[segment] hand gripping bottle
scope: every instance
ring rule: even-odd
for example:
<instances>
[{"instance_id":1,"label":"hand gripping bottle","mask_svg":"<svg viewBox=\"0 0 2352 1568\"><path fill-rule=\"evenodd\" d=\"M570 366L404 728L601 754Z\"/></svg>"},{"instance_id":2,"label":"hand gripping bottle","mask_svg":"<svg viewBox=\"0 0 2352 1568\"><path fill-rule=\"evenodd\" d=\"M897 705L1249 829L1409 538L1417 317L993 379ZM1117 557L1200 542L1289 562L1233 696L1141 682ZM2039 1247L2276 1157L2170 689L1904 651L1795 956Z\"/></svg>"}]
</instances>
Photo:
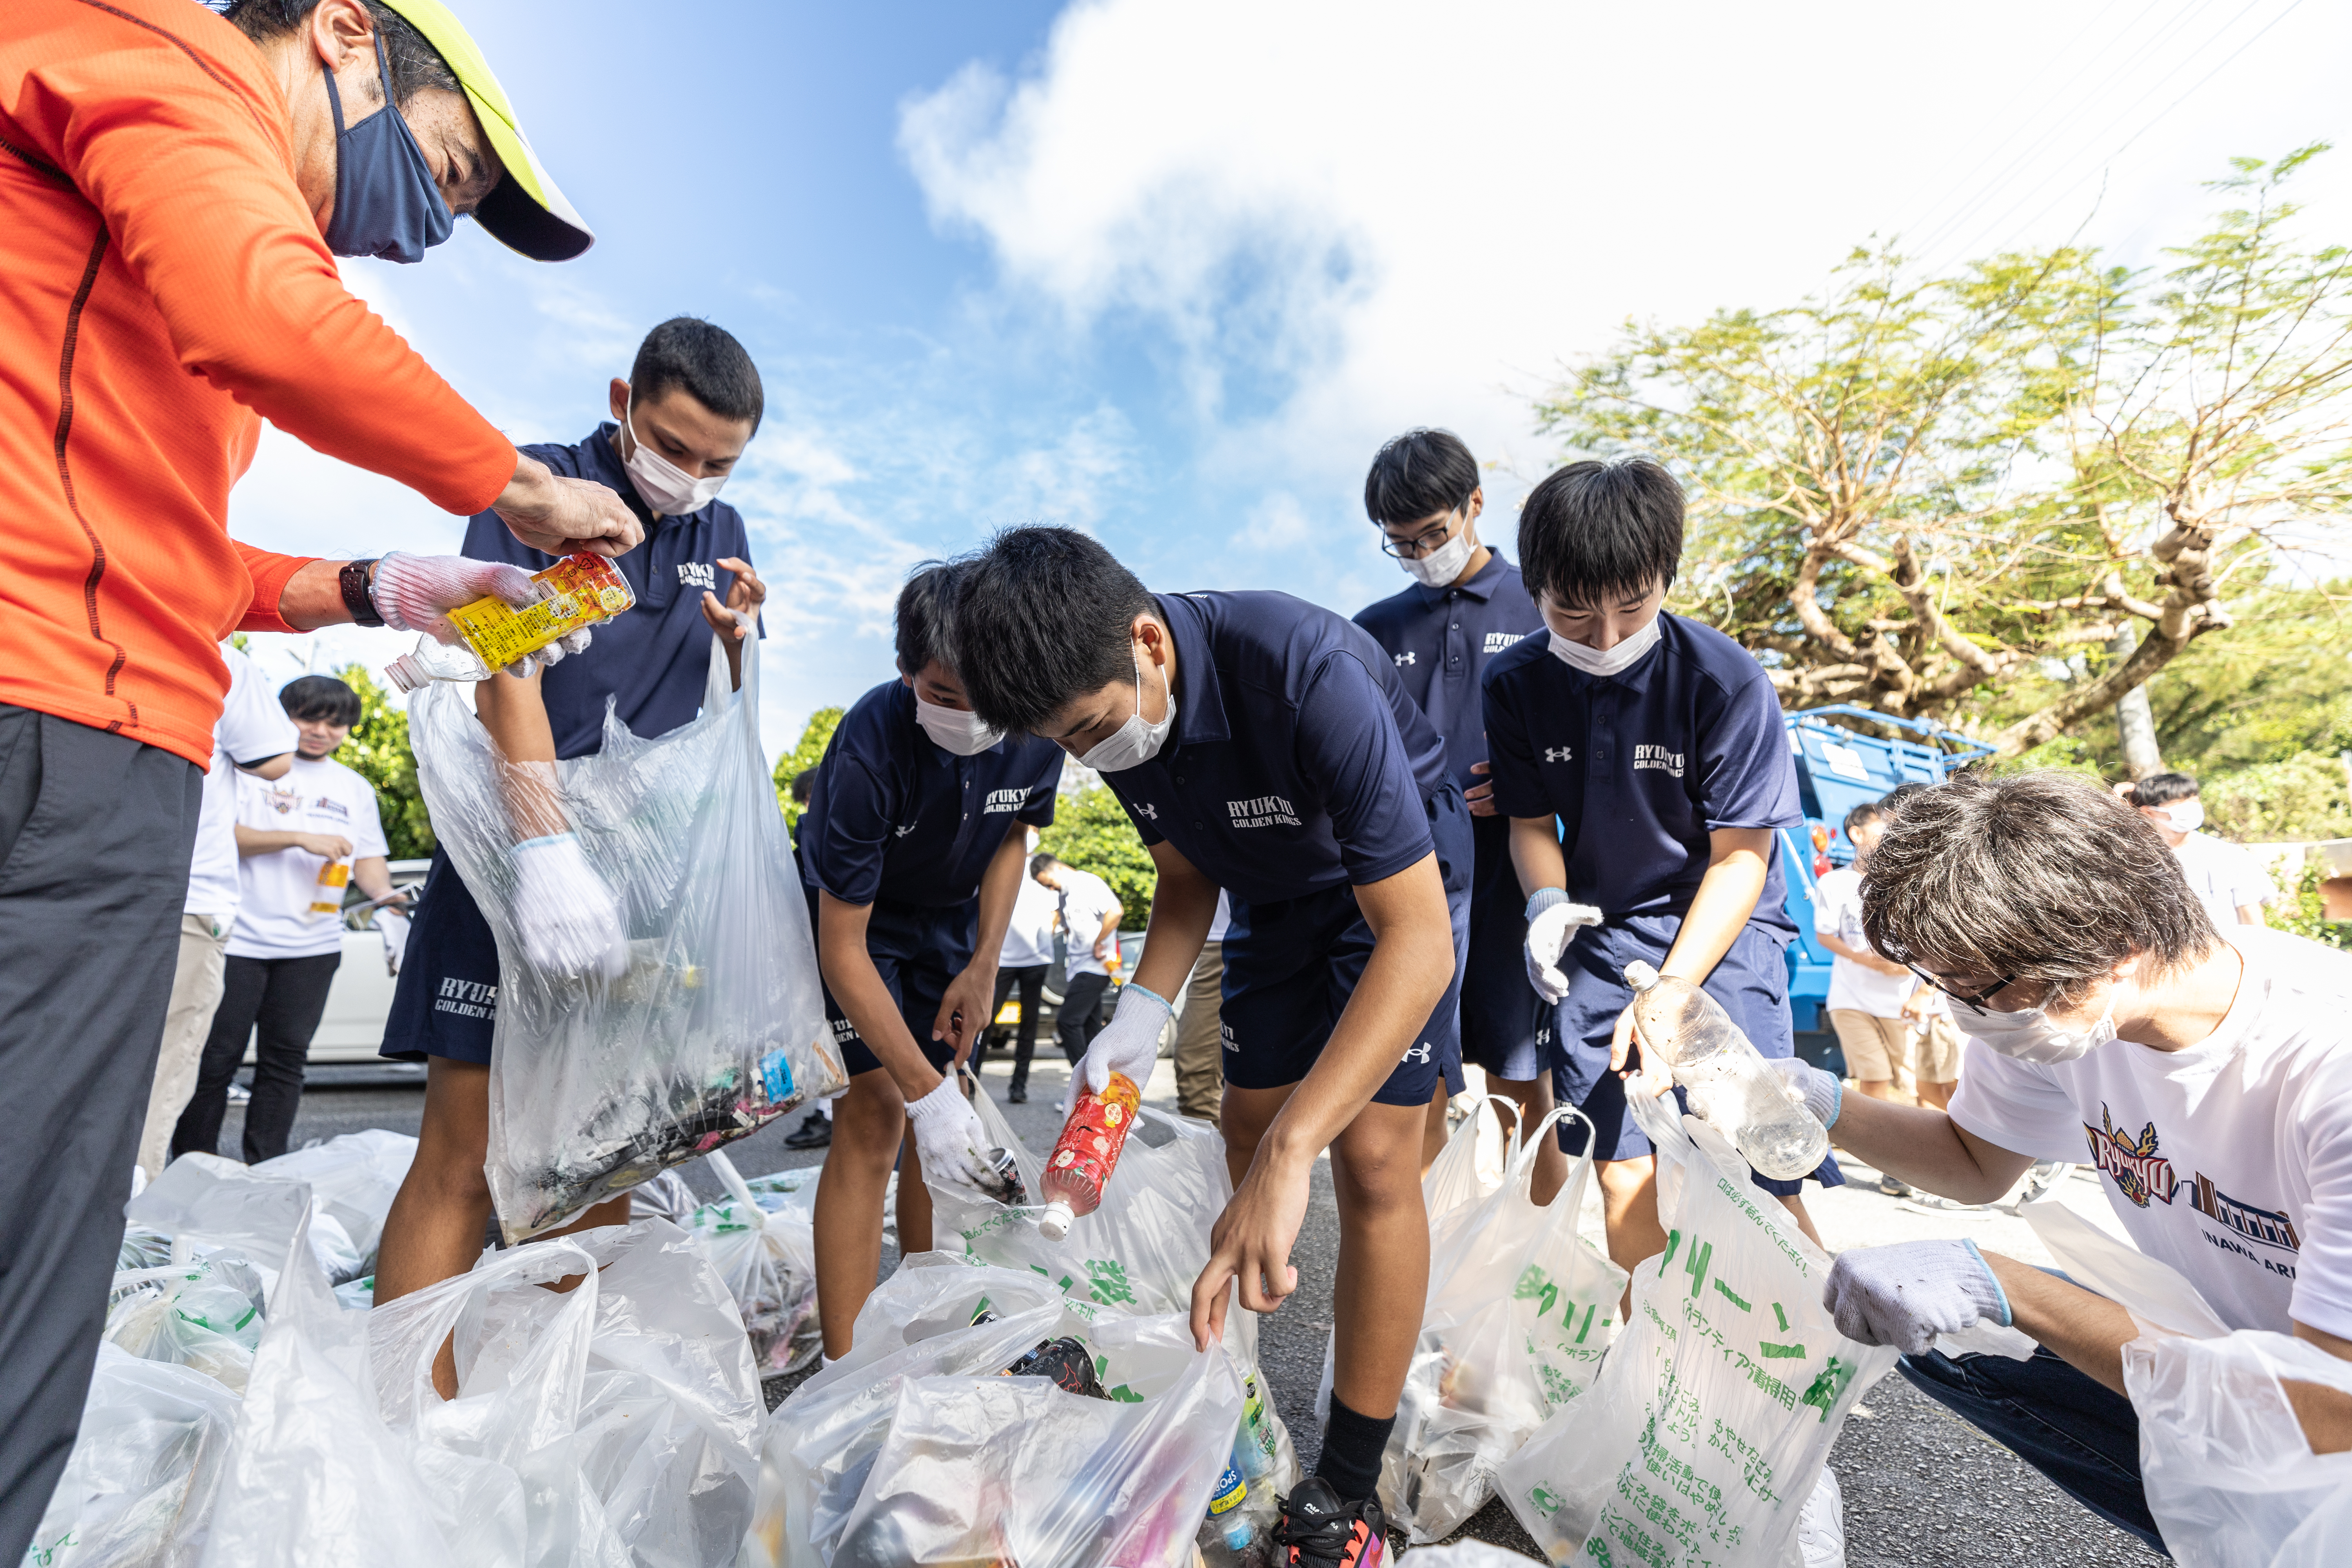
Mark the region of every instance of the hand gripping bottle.
<instances>
[{"instance_id":1,"label":"hand gripping bottle","mask_svg":"<svg viewBox=\"0 0 2352 1568\"><path fill-rule=\"evenodd\" d=\"M1080 1090L1043 1175L1040 1193L1046 1204L1038 1222L1039 1233L1049 1240L1063 1240L1075 1218L1097 1209L1130 1129L1139 1102L1139 1088L1124 1074L1114 1072L1104 1094Z\"/></svg>"},{"instance_id":2,"label":"hand gripping bottle","mask_svg":"<svg viewBox=\"0 0 2352 1568\"><path fill-rule=\"evenodd\" d=\"M1686 1089L1691 1111L1729 1136L1754 1170L1767 1177L1790 1181L1811 1173L1829 1153L1829 1134L1816 1117L1789 1099L1780 1079L1713 997L1684 979L1661 976L1652 965L1638 961L1624 966L1624 976L1635 993L1632 1012L1643 1049L1669 1068L1675 1083Z\"/></svg>"},{"instance_id":3,"label":"hand gripping bottle","mask_svg":"<svg viewBox=\"0 0 2352 1568\"><path fill-rule=\"evenodd\" d=\"M493 595L448 611L446 617L462 640L447 647L427 635L412 653L390 663L385 673L403 692L415 692L434 679L478 681L568 635L612 619L635 605L634 592L609 559L583 552L563 557L530 579L541 586L541 598L520 611Z\"/></svg>"}]
</instances>

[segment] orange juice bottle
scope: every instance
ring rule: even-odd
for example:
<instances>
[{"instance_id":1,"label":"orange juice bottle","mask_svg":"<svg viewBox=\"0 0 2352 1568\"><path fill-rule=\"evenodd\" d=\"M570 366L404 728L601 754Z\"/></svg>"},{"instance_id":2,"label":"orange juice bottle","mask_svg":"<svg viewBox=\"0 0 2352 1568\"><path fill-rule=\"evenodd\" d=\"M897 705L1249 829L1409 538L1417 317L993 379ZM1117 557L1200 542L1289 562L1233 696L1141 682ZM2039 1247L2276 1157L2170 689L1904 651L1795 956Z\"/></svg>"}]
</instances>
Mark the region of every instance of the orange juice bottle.
<instances>
[{"instance_id":1,"label":"orange juice bottle","mask_svg":"<svg viewBox=\"0 0 2352 1568\"><path fill-rule=\"evenodd\" d=\"M1051 1240L1062 1240L1076 1217L1096 1211L1133 1124L1141 1094L1138 1085L1124 1074L1114 1072L1103 1095L1079 1090L1060 1138L1047 1162L1041 1184L1045 1207L1038 1221L1040 1234Z\"/></svg>"},{"instance_id":2,"label":"orange juice bottle","mask_svg":"<svg viewBox=\"0 0 2352 1568\"><path fill-rule=\"evenodd\" d=\"M340 913L352 870L352 863L347 860L329 860L320 868L316 879L317 884L310 909L311 915Z\"/></svg>"},{"instance_id":3,"label":"orange juice bottle","mask_svg":"<svg viewBox=\"0 0 2352 1568\"><path fill-rule=\"evenodd\" d=\"M492 595L448 611L448 619L463 641L449 647L426 636L414 652L390 663L385 673L402 692L416 691L432 680L479 680L576 631L608 621L634 606L634 592L609 559L590 552L571 554L531 577L542 593L538 602L519 610Z\"/></svg>"}]
</instances>

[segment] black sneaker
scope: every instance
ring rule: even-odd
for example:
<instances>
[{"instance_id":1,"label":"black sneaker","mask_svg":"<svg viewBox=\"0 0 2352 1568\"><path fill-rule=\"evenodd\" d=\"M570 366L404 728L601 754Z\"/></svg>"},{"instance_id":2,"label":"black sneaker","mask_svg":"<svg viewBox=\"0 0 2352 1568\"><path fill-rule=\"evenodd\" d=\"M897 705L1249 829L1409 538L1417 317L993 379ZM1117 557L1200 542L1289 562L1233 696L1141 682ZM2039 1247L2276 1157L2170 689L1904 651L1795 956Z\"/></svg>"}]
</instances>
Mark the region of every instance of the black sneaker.
<instances>
[{"instance_id":1,"label":"black sneaker","mask_svg":"<svg viewBox=\"0 0 2352 1568\"><path fill-rule=\"evenodd\" d=\"M1016 1081L1008 1086L1007 1100L1009 1103L1019 1104L1026 1103L1028 1098L1025 1083Z\"/></svg>"},{"instance_id":2,"label":"black sneaker","mask_svg":"<svg viewBox=\"0 0 2352 1568\"><path fill-rule=\"evenodd\" d=\"M1350 1505L1341 1505L1329 1483L1320 1477L1310 1477L1279 1503L1281 1517L1272 1535L1278 1552L1276 1563L1286 1565L1313 1564L1322 1568L1376 1568L1385 1561L1384 1515L1376 1497Z\"/></svg>"},{"instance_id":3,"label":"black sneaker","mask_svg":"<svg viewBox=\"0 0 2352 1568\"><path fill-rule=\"evenodd\" d=\"M812 1111L805 1117L802 1125L786 1137L783 1145L789 1149L803 1150L829 1146L832 1135L832 1122L819 1111Z\"/></svg>"}]
</instances>

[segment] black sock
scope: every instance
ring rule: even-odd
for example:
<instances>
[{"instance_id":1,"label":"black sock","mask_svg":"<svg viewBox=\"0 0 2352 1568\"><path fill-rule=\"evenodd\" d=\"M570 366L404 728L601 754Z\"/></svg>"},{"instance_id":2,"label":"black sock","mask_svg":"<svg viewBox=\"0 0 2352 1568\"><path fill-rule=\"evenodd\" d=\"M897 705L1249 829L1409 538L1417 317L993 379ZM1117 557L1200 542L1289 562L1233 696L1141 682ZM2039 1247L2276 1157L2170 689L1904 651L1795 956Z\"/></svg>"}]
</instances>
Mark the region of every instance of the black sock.
<instances>
[{"instance_id":1,"label":"black sock","mask_svg":"<svg viewBox=\"0 0 2352 1568\"><path fill-rule=\"evenodd\" d=\"M1315 1474L1328 1482L1343 1504L1351 1504L1374 1495L1381 1466L1383 1453L1394 1424L1395 1415L1377 1418L1363 1415L1348 1407L1334 1394L1329 1402L1329 1415Z\"/></svg>"}]
</instances>

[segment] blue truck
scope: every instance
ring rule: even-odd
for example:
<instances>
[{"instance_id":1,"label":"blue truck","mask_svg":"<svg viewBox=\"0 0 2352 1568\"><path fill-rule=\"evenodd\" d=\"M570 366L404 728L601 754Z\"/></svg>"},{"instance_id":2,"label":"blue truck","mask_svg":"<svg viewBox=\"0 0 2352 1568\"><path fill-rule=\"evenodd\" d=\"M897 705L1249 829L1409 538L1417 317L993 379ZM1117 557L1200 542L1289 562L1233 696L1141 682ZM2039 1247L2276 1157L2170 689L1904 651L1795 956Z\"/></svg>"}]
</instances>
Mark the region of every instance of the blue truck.
<instances>
[{"instance_id":1,"label":"blue truck","mask_svg":"<svg viewBox=\"0 0 2352 1568\"><path fill-rule=\"evenodd\" d=\"M1843 818L1853 806L1881 798L1903 783L1935 784L1963 765L1993 753L1993 749L1928 721L1895 718L1870 710L1842 704L1787 713L1783 721L1799 776L1804 830L1780 830L1787 889L1784 906L1799 934L1788 948L1789 995L1795 1030L1801 1036L1826 1030L1825 1006L1832 957L1815 934L1814 910L1818 878L1833 867L1851 863L1854 852L1843 829ZM1829 1047L1819 1040L1801 1043L1801 1053L1811 1059ZM1901 731L1895 739L1864 731L1862 727Z\"/></svg>"}]
</instances>

